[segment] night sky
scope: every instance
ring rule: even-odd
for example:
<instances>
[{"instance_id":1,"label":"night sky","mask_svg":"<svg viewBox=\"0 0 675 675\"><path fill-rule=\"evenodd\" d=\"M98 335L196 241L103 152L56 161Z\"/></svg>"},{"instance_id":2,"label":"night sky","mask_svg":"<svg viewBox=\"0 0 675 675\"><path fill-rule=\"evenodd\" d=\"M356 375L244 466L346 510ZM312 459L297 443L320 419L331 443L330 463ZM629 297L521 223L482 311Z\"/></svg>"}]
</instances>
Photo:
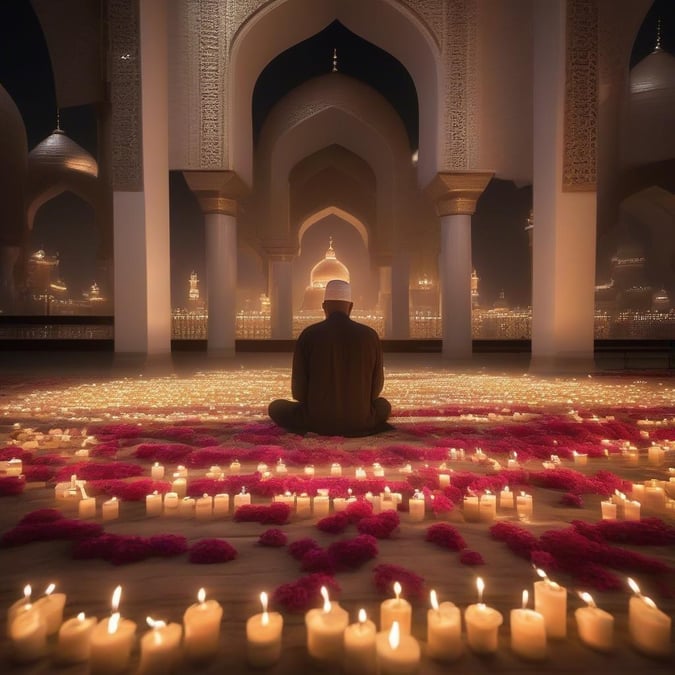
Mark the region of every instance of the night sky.
<instances>
[{"instance_id":1,"label":"night sky","mask_svg":"<svg viewBox=\"0 0 675 675\"><path fill-rule=\"evenodd\" d=\"M255 90L252 111L255 138L271 107L291 89L309 78L329 71L333 47L337 47L340 72L362 80L379 91L399 113L404 123L412 149L416 148L418 135L417 100L414 84L403 66L386 53L355 35L336 22L328 26L320 33L279 55L262 73ZM529 305L530 289L530 268L528 242L524 229L532 198L531 186L518 189L511 182L494 180L481 198L473 222L473 262L480 275L482 296L488 301L494 300L502 288L512 305ZM29 150L50 134L56 123L56 103L48 52L38 23L28 0L1 0L0 5L0 82L14 99L25 121ZM97 237L91 226L92 210L69 192L45 205L39 212L31 245L60 253L61 273L75 296L94 281ZM204 237L199 210L180 173L170 175L171 197L172 293L174 305L185 304L188 274L194 269L204 279ZM329 221L315 225L307 235L295 274L297 288L303 287L308 281L308 269L324 254L330 233L335 237L338 256L349 265L351 255L355 271L365 262L365 250L359 250L359 239L348 224ZM656 0L640 29L631 59L631 66L650 53L654 46L657 16L662 18L662 47L675 54L675 2ZM89 105L61 110L61 126L73 139L96 157L96 118ZM240 271L240 284L244 289L261 285L264 277L259 263ZM364 290L368 285L368 269L360 270L356 274L363 276Z\"/></svg>"}]
</instances>

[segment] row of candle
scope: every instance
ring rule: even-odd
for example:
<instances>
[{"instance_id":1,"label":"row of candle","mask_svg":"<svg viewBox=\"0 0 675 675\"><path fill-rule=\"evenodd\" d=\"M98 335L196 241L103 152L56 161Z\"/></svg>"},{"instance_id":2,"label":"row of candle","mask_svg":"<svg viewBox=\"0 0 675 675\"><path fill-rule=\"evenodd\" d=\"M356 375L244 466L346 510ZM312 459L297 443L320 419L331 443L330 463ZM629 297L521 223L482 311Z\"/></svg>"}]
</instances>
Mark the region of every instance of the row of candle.
<instances>
[{"instance_id":1,"label":"row of candle","mask_svg":"<svg viewBox=\"0 0 675 675\"><path fill-rule=\"evenodd\" d=\"M53 593L53 583L42 598L32 604L30 585L24 588L24 597L8 609L8 629L14 661L28 662L42 658L47 652L46 637L59 633L55 659L61 665L89 660L91 673L120 673L128 667L137 625L119 614L121 586L113 592L111 617L100 622L83 614L63 622L65 594ZM356 675L377 672L381 675L398 675L417 672L421 652L419 644L411 634L412 607L401 595L401 586L397 581L394 585L395 596L380 604L380 633L361 608L358 622L350 625L348 612L330 599L326 588L322 586L323 608L309 610L305 616L307 649L316 662L344 664L346 672ZM223 609L216 600L207 600L204 589L200 589L197 603L188 607L183 616L183 626L147 618L150 629L141 639L140 673L164 673L171 669L182 654L190 661L203 662L217 654ZM564 639L567 634L567 590L550 580L542 570L537 570L541 580L534 583L534 610L528 608L529 592L523 591L521 608L510 610L510 647L521 658L534 661L546 659L548 639ZM671 619L657 608L652 600L642 595L638 586L632 579L627 579L633 594L629 601L629 632L633 643L639 651L651 656L662 657L671 654ZM461 610L451 602L438 603L436 591L430 593L431 608L427 612L427 652L430 658L442 661L454 661L463 651ZM247 660L254 667L268 667L277 662L281 656L283 617L278 613L268 611L267 593L261 593L262 612L249 618L246 623ZM465 608L466 643L474 653L489 654L498 651L498 630L503 623L503 614L483 602L485 583L477 577L478 602ZM575 617L580 639L590 647L600 651L613 649L614 617L598 608L589 594L579 593L588 606L575 610Z\"/></svg>"},{"instance_id":2,"label":"row of candle","mask_svg":"<svg viewBox=\"0 0 675 675\"><path fill-rule=\"evenodd\" d=\"M495 520L497 511L497 495L487 491L481 495L469 494L463 498L463 515L466 522L491 522ZM517 495L506 486L499 494L499 508L505 510L516 509L518 520L531 521L533 512L533 496L522 491Z\"/></svg>"}]
</instances>

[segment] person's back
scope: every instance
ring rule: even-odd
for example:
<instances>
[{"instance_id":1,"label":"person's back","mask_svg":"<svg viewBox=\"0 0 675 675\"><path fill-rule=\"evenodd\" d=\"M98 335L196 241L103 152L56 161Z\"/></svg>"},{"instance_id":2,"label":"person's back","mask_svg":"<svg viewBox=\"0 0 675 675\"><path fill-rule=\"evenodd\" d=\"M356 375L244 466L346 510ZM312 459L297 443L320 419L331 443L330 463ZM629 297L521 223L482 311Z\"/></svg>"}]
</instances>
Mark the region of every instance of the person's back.
<instances>
[{"instance_id":1,"label":"person's back","mask_svg":"<svg viewBox=\"0 0 675 675\"><path fill-rule=\"evenodd\" d=\"M342 280L334 280L327 283L323 306L326 319L305 329L298 338L293 358L292 393L297 402L278 400L272 402L268 410L270 417L282 427L300 433L310 431L325 435L362 436L387 429L386 421L391 411L390 403L379 396L384 382L382 350L378 336L372 329L349 318L352 307L350 285Z\"/></svg>"}]
</instances>

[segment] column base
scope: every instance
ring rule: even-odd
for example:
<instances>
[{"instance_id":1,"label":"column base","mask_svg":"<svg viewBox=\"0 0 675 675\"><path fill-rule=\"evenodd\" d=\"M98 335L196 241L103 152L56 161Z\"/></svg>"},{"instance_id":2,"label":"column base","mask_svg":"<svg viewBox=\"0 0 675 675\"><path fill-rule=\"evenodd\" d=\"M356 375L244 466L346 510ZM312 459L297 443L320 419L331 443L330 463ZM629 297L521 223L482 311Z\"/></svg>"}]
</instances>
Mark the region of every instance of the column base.
<instances>
[{"instance_id":1,"label":"column base","mask_svg":"<svg viewBox=\"0 0 675 675\"><path fill-rule=\"evenodd\" d=\"M228 359L232 359L235 355L235 347L215 347L207 346L207 357L209 360Z\"/></svg>"},{"instance_id":2,"label":"column base","mask_svg":"<svg viewBox=\"0 0 675 675\"><path fill-rule=\"evenodd\" d=\"M588 355L570 354L558 354L560 355L537 356L532 356L530 363L529 372L534 374L549 375L585 375L590 374L596 371L596 367L593 354Z\"/></svg>"}]
</instances>

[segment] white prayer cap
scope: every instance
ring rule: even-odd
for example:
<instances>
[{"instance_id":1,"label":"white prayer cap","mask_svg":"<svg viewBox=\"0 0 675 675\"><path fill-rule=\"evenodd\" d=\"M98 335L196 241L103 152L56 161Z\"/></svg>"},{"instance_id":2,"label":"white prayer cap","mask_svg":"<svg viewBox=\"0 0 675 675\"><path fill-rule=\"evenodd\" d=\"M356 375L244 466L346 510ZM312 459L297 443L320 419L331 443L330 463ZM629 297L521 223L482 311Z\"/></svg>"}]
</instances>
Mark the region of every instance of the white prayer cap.
<instances>
[{"instance_id":1,"label":"white prayer cap","mask_svg":"<svg viewBox=\"0 0 675 675\"><path fill-rule=\"evenodd\" d=\"M348 282L335 279L328 282L325 289L324 301L337 301L352 302L351 287Z\"/></svg>"}]
</instances>

